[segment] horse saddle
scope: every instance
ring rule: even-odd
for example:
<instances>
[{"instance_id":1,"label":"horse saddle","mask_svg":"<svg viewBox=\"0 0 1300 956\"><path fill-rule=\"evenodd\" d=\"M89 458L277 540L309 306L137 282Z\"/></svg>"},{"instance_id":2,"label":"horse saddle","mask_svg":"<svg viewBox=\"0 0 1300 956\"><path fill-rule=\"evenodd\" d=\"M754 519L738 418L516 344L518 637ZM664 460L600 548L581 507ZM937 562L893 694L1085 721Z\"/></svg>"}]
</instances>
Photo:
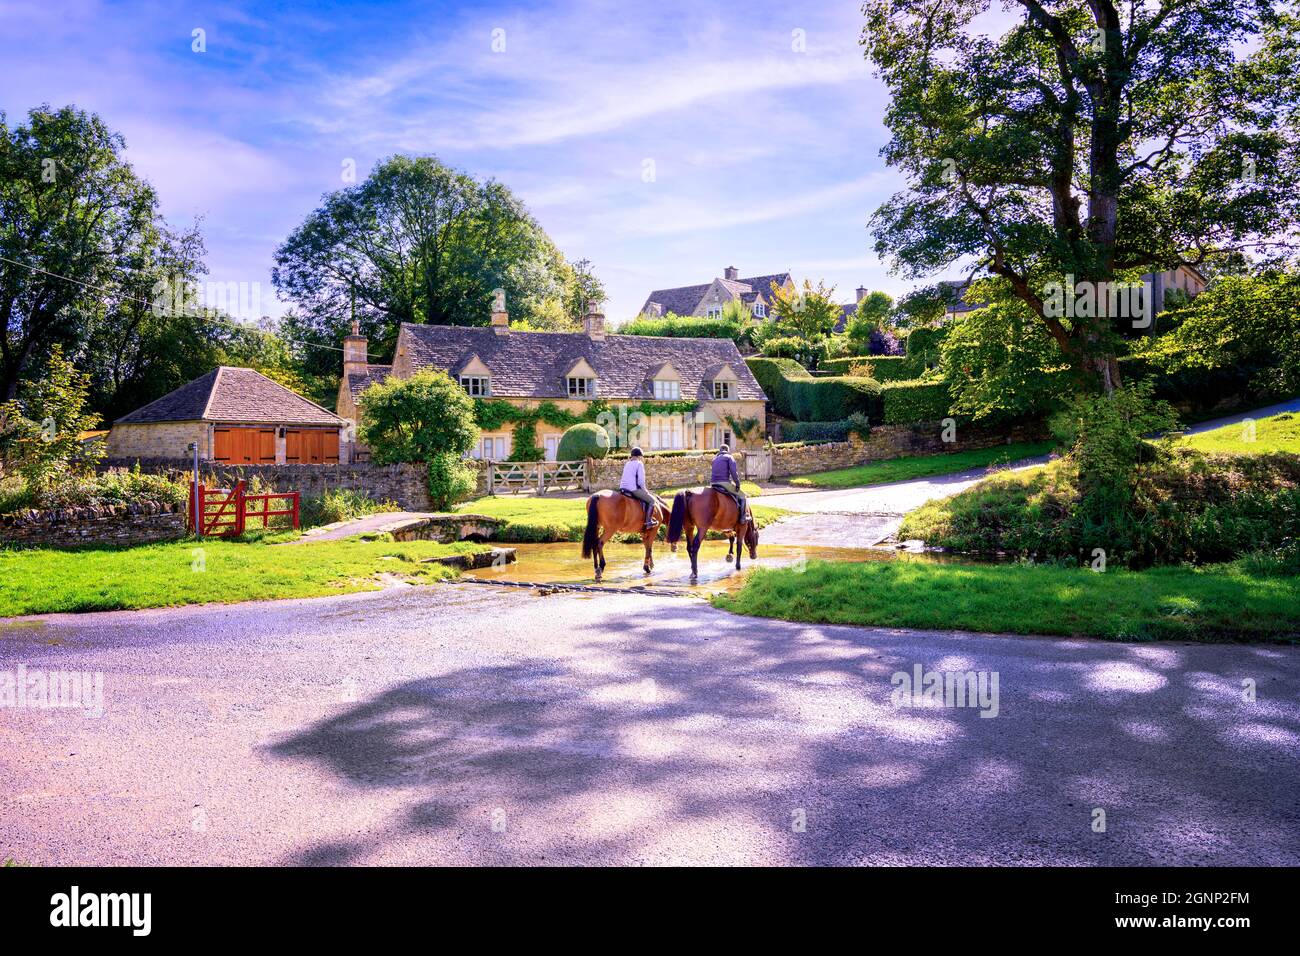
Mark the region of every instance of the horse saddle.
<instances>
[{"instance_id":1,"label":"horse saddle","mask_svg":"<svg viewBox=\"0 0 1300 956\"><path fill-rule=\"evenodd\" d=\"M750 517L744 504L735 492L719 484L712 484L710 487L716 492L723 494L732 499L740 513L740 522L748 522Z\"/></svg>"}]
</instances>

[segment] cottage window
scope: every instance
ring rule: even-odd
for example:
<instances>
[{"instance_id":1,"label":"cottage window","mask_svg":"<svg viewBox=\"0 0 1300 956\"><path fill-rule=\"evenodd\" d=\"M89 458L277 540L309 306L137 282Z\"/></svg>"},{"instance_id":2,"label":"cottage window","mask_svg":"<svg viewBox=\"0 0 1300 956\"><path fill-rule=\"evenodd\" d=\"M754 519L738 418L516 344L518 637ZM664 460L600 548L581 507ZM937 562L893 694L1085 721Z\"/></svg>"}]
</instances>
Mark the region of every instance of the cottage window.
<instances>
[{"instance_id":1,"label":"cottage window","mask_svg":"<svg viewBox=\"0 0 1300 956\"><path fill-rule=\"evenodd\" d=\"M659 450L678 450L684 447L684 432L682 415L652 415L649 430L649 444L652 449Z\"/></svg>"},{"instance_id":2,"label":"cottage window","mask_svg":"<svg viewBox=\"0 0 1300 956\"><path fill-rule=\"evenodd\" d=\"M766 318L767 314L766 306L764 303L756 301L753 306L752 314L757 318Z\"/></svg>"},{"instance_id":3,"label":"cottage window","mask_svg":"<svg viewBox=\"0 0 1300 956\"><path fill-rule=\"evenodd\" d=\"M460 377L460 384L469 395L477 397L482 397L490 395L490 378L486 376L478 376L468 375Z\"/></svg>"},{"instance_id":4,"label":"cottage window","mask_svg":"<svg viewBox=\"0 0 1300 956\"><path fill-rule=\"evenodd\" d=\"M706 312L706 316L711 319L716 319L721 318L723 311L722 305L717 304L708 306Z\"/></svg>"},{"instance_id":5,"label":"cottage window","mask_svg":"<svg viewBox=\"0 0 1300 956\"><path fill-rule=\"evenodd\" d=\"M509 457L510 451L510 435L495 435L493 436L482 436L479 443L469 452L469 457L482 460L503 461Z\"/></svg>"},{"instance_id":6,"label":"cottage window","mask_svg":"<svg viewBox=\"0 0 1300 956\"><path fill-rule=\"evenodd\" d=\"M653 383L653 388L654 398L658 400L676 400L680 399L680 381L673 379L656 379Z\"/></svg>"},{"instance_id":7,"label":"cottage window","mask_svg":"<svg viewBox=\"0 0 1300 956\"><path fill-rule=\"evenodd\" d=\"M596 379L572 376L567 379L567 393L570 398L590 398L596 395Z\"/></svg>"},{"instance_id":8,"label":"cottage window","mask_svg":"<svg viewBox=\"0 0 1300 956\"><path fill-rule=\"evenodd\" d=\"M732 383L729 381L719 380L715 380L713 384L713 395L715 400L730 400L733 396Z\"/></svg>"}]
</instances>

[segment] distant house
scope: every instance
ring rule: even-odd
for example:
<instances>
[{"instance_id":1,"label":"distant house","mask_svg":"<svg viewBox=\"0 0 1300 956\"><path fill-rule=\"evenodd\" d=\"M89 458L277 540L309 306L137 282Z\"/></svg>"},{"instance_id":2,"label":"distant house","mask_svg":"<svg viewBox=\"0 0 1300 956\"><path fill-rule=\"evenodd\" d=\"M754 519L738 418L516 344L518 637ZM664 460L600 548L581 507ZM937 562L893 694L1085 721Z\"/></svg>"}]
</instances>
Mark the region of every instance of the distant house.
<instances>
[{"instance_id":1,"label":"distant house","mask_svg":"<svg viewBox=\"0 0 1300 956\"><path fill-rule=\"evenodd\" d=\"M113 422L107 441L109 458L154 458L189 459L189 444L197 443L200 458L224 464L339 463L347 421L252 369L221 366Z\"/></svg>"},{"instance_id":2,"label":"distant house","mask_svg":"<svg viewBox=\"0 0 1300 956\"><path fill-rule=\"evenodd\" d=\"M1149 287L1156 316L1165 311L1166 292L1177 290L1182 292L1190 299L1194 298L1206 289L1207 278L1192 266L1181 265L1174 270L1143 274L1139 281ZM988 303L968 301L966 297L970 282L960 281L944 281L939 283L949 295L949 301L945 308L944 321L948 321L956 316L982 307Z\"/></svg>"},{"instance_id":3,"label":"distant house","mask_svg":"<svg viewBox=\"0 0 1300 956\"><path fill-rule=\"evenodd\" d=\"M744 304L755 318L768 318L772 307L772 289L773 285L793 291L794 283L789 271L740 279L736 266L725 267L723 276L703 284L656 290L650 293L640 312L642 316L661 317L671 313L682 316L720 317L725 303L737 300Z\"/></svg>"},{"instance_id":4,"label":"distant house","mask_svg":"<svg viewBox=\"0 0 1300 956\"><path fill-rule=\"evenodd\" d=\"M855 302L841 305L841 314L836 323L834 330L837 333L843 332L856 312L859 305L868 293L868 289L860 286L856 290Z\"/></svg>"},{"instance_id":5,"label":"distant house","mask_svg":"<svg viewBox=\"0 0 1300 956\"><path fill-rule=\"evenodd\" d=\"M575 413L587 410L593 401L650 409L641 445L646 451L713 448L723 441L740 448L763 440L766 397L731 339L654 337L606 334L603 315L594 312L584 318L584 331L571 333L512 331L505 310L492 312L490 327L437 326L405 323L400 326L392 365L371 365L366 362L367 341L356 329L344 340L344 366L337 407L341 415L355 423L364 412L365 389L391 375L402 379L429 368L446 372L473 397L529 408L546 401ZM514 451L514 424L509 422L483 435L471 457L504 461ZM554 460L564 428L538 421L534 440L547 460ZM744 439L736 434L732 423L753 419ZM683 413L682 402L695 402L694 411Z\"/></svg>"}]
</instances>

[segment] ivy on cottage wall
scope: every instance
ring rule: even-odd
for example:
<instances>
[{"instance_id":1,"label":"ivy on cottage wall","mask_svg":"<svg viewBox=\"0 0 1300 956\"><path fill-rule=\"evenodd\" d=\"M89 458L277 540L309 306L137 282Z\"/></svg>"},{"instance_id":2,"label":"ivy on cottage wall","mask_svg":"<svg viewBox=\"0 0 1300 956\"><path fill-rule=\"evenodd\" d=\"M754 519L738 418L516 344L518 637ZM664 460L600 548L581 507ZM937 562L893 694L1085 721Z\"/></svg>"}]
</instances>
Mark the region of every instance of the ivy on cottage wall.
<instances>
[{"instance_id":1,"label":"ivy on cottage wall","mask_svg":"<svg viewBox=\"0 0 1300 956\"><path fill-rule=\"evenodd\" d=\"M613 406L605 399L592 400L581 413L568 412L552 401L543 401L534 407L521 407L504 400L475 398L475 421L482 431L497 431L508 424L513 426L513 440L510 461L536 461L544 459L544 450L538 446L536 433L539 422L563 429L585 422L595 422L604 413L614 414L616 408L626 405L629 415L637 411L648 417L652 415L674 415L694 413L700 404L693 401L623 403Z\"/></svg>"}]
</instances>

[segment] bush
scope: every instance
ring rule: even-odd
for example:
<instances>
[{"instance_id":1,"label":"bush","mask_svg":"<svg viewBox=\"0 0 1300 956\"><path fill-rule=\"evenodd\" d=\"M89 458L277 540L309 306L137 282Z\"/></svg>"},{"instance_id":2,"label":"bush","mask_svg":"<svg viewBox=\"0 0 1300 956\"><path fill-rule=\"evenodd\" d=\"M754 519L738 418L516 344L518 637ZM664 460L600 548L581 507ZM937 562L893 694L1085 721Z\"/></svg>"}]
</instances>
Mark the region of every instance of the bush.
<instances>
[{"instance_id":1,"label":"bush","mask_svg":"<svg viewBox=\"0 0 1300 956\"><path fill-rule=\"evenodd\" d=\"M363 491L339 488L326 490L323 494L303 496L300 502L300 525L305 528L334 523L373 514L400 510L393 502L375 500Z\"/></svg>"},{"instance_id":2,"label":"bush","mask_svg":"<svg viewBox=\"0 0 1300 956\"><path fill-rule=\"evenodd\" d=\"M871 423L869 418L865 415L855 412L849 416L846 422L850 434L855 434L864 441L868 440L871 429Z\"/></svg>"},{"instance_id":3,"label":"bush","mask_svg":"<svg viewBox=\"0 0 1300 956\"><path fill-rule=\"evenodd\" d=\"M918 422L939 420L948 416L950 403L947 384L943 382L902 381L885 383L880 390L882 409L880 420L887 424L909 424Z\"/></svg>"},{"instance_id":4,"label":"bush","mask_svg":"<svg viewBox=\"0 0 1300 956\"><path fill-rule=\"evenodd\" d=\"M738 314L732 309L732 315L725 314L720 318L713 318L697 316L679 316L671 313L661 318L639 316L619 329L619 334L681 338L730 338L739 345L748 341L754 325L752 320L741 321Z\"/></svg>"},{"instance_id":5,"label":"bush","mask_svg":"<svg viewBox=\"0 0 1300 956\"><path fill-rule=\"evenodd\" d=\"M431 462L436 455L450 455L457 459L473 448L479 437L474 402L458 384L442 371L424 371L405 379L392 377L367 389L361 407L360 440L370 447L374 461L380 464L400 462Z\"/></svg>"},{"instance_id":6,"label":"bush","mask_svg":"<svg viewBox=\"0 0 1300 956\"><path fill-rule=\"evenodd\" d=\"M941 344L948 334L950 328L946 325L931 327L917 327L908 334L906 342L906 356L913 362L913 367L919 370L935 367L939 361Z\"/></svg>"},{"instance_id":7,"label":"bush","mask_svg":"<svg viewBox=\"0 0 1300 956\"><path fill-rule=\"evenodd\" d=\"M92 506L107 506L127 504L168 504L179 507L187 505L190 493L190 478L182 473L162 474L142 473L137 466L134 470L113 469L97 475L65 474L40 491L34 490L18 477L12 476L0 483L0 514L27 509L44 510Z\"/></svg>"},{"instance_id":8,"label":"bush","mask_svg":"<svg viewBox=\"0 0 1300 956\"><path fill-rule=\"evenodd\" d=\"M916 378L919 370L906 356L892 356L860 356L827 360L821 364L820 368L833 374L860 376L869 373L869 377L881 382L911 380Z\"/></svg>"},{"instance_id":9,"label":"bush","mask_svg":"<svg viewBox=\"0 0 1300 956\"><path fill-rule=\"evenodd\" d=\"M881 385L871 379L846 376L814 377L804 367L789 359L771 358L752 358L746 360L776 411L783 416L805 422L840 421L857 412L875 420L880 412L879 396Z\"/></svg>"},{"instance_id":10,"label":"bush","mask_svg":"<svg viewBox=\"0 0 1300 956\"><path fill-rule=\"evenodd\" d=\"M840 442L847 440L849 432L848 420L825 422L791 422L782 426L783 437L788 441L781 444Z\"/></svg>"},{"instance_id":11,"label":"bush","mask_svg":"<svg viewBox=\"0 0 1300 956\"><path fill-rule=\"evenodd\" d=\"M581 461L589 457L599 459L606 457L610 447L609 434L601 426L594 423L580 423L569 428L564 432L559 443L556 456L558 461Z\"/></svg>"},{"instance_id":12,"label":"bush","mask_svg":"<svg viewBox=\"0 0 1300 956\"><path fill-rule=\"evenodd\" d=\"M793 418L797 417L793 412L789 390L789 384L796 380L813 378L805 368L793 360L780 358L747 358L746 362L777 413L786 417Z\"/></svg>"},{"instance_id":13,"label":"bush","mask_svg":"<svg viewBox=\"0 0 1300 956\"><path fill-rule=\"evenodd\" d=\"M455 504L470 497L475 492L477 485L477 472L458 456L444 452L433 455L428 462L428 488L433 507L440 511L448 510Z\"/></svg>"}]
</instances>

